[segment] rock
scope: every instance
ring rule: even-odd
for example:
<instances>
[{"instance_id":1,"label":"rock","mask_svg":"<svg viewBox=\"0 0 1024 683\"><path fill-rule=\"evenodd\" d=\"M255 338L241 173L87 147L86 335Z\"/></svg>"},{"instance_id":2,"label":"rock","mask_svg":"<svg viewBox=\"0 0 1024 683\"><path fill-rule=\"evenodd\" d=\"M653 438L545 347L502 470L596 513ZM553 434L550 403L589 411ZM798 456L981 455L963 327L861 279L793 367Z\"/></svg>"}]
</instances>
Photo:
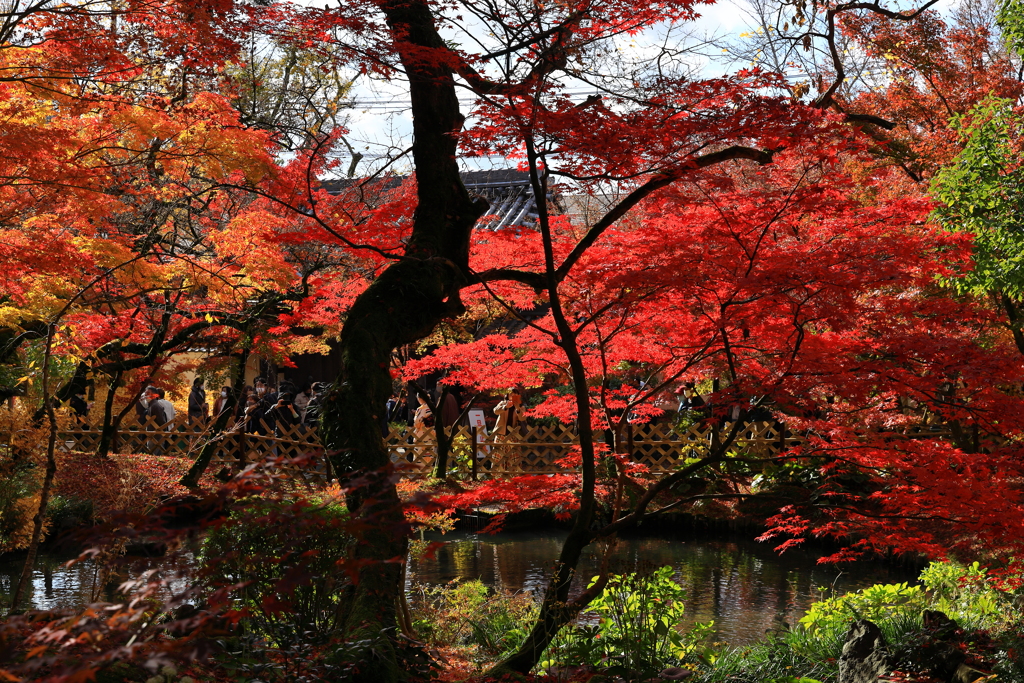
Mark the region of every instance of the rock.
<instances>
[{"instance_id":1,"label":"rock","mask_svg":"<svg viewBox=\"0 0 1024 683\"><path fill-rule=\"evenodd\" d=\"M956 621L950 618L944 613L940 611L930 610L925 610L922 614L922 619L923 627L927 630L935 632L937 636L946 638L952 635L960 628Z\"/></svg>"},{"instance_id":2,"label":"rock","mask_svg":"<svg viewBox=\"0 0 1024 683\"><path fill-rule=\"evenodd\" d=\"M852 623L847 635L839 662L839 674L838 683L875 683L882 674L887 672L889 665L889 653L883 636L878 626L866 620L859 620Z\"/></svg>"},{"instance_id":3,"label":"rock","mask_svg":"<svg viewBox=\"0 0 1024 683\"><path fill-rule=\"evenodd\" d=\"M971 683L985 675L965 664L966 655L958 645L959 624L941 611L926 610L922 614L923 627L927 638L919 650L917 655L922 664L928 668L933 676L950 683Z\"/></svg>"},{"instance_id":4,"label":"rock","mask_svg":"<svg viewBox=\"0 0 1024 683\"><path fill-rule=\"evenodd\" d=\"M987 678L988 675L962 663L957 669L949 683L974 683L982 679Z\"/></svg>"},{"instance_id":5,"label":"rock","mask_svg":"<svg viewBox=\"0 0 1024 683\"><path fill-rule=\"evenodd\" d=\"M660 676L662 680L678 681L687 679L693 675L693 671L680 667L669 667L660 672Z\"/></svg>"},{"instance_id":6,"label":"rock","mask_svg":"<svg viewBox=\"0 0 1024 683\"><path fill-rule=\"evenodd\" d=\"M927 648L924 664L929 667L933 676L945 681L953 681L957 673L964 664L967 655L953 644L942 642L936 642Z\"/></svg>"}]
</instances>

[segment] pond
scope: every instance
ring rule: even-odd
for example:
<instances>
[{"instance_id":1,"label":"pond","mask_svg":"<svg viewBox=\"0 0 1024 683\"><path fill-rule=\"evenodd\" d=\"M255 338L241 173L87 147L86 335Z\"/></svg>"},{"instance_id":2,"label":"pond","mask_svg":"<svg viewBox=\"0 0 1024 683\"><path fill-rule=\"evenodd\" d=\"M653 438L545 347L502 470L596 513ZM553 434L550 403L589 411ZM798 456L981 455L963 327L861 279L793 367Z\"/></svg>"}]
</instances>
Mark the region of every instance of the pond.
<instances>
[{"instance_id":1,"label":"pond","mask_svg":"<svg viewBox=\"0 0 1024 683\"><path fill-rule=\"evenodd\" d=\"M29 597L34 608L45 610L74 609L93 602L116 602L121 598L117 588L123 581L136 577L149 567L161 569L159 558L128 563L130 567L120 568L116 574L102 573L100 563L90 560L74 563L69 568L68 563L77 557L76 553L41 550L36 560ZM7 607L21 573L25 557L23 553L0 555L0 606ZM184 579L174 579L169 582L173 591L181 591L187 586Z\"/></svg>"},{"instance_id":2,"label":"pond","mask_svg":"<svg viewBox=\"0 0 1024 683\"><path fill-rule=\"evenodd\" d=\"M919 572L882 562L860 562L839 567L816 564L819 555L797 550L778 555L772 545L736 536L721 540L661 535L620 539L608 565L614 573L627 573L668 565L674 567L676 580L687 589L687 623L714 621L719 638L736 646L753 642L784 623L795 625L815 600L881 583L914 582ZM490 536L456 532L436 539L444 543L432 557L410 562L410 583L440 584L459 578L477 578L496 590L534 592L539 600L565 534L560 532L524 532ZM595 574L600 564L599 550L590 547L580 563L577 591Z\"/></svg>"},{"instance_id":3,"label":"pond","mask_svg":"<svg viewBox=\"0 0 1024 683\"><path fill-rule=\"evenodd\" d=\"M806 551L791 551L779 556L770 545L734 536L718 539L662 535L620 539L609 562L612 572L623 573L670 565L688 594L686 609L688 623L714 620L720 639L736 645L753 642L783 623L795 624L814 601L834 592L838 594L878 583L914 581L917 572L879 562L863 562L838 568L816 564L817 556ZM565 533L549 532L502 533L494 536L457 532L436 539L443 543L432 557L411 560L408 588L413 589L417 584L438 585L457 579L479 579L486 585L500 591L529 591L540 597ZM78 607L93 600L114 600L118 578L103 580L93 562L84 562L68 567L63 564L72 556L40 553L30 594L35 607L45 609ZM23 555L0 556L0 603L6 604L21 570ZM581 562L577 590L595 573L599 564L598 549L590 548Z\"/></svg>"}]
</instances>

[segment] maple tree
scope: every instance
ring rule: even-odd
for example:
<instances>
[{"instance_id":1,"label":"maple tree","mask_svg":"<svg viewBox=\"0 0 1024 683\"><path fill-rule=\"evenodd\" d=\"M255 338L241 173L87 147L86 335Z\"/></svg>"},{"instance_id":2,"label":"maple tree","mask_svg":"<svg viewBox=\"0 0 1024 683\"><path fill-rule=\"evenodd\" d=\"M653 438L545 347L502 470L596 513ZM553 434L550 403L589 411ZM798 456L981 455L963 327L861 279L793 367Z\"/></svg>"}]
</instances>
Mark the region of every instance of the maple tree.
<instances>
[{"instance_id":1,"label":"maple tree","mask_svg":"<svg viewBox=\"0 0 1024 683\"><path fill-rule=\"evenodd\" d=\"M582 479L500 482L454 501L465 504L475 501L510 503L513 508L544 503L577 511L577 521L560 558L534 633L517 655L503 666L519 671L528 671L552 633L589 598L586 590L577 600L567 603L572 568L584 538L601 534L585 530L592 519L596 488L593 473L594 447L588 436L592 399L587 388L594 375L606 377L616 360L647 361L663 372L650 392L619 392L613 406L604 391L607 381L599 383L606 414L612 407L623 410L653 395L661 383L682 377L688 370L698 376L732 376L733 390L717 397L728 406L746 398L771 396L791 423L827 436L810 438L810 445L787 456L824 458L822 495L829 501L813 520L802 506L793 506L775 524L778 532L817 533L845 536L858 531L869 533L858 544L942 553L984 537L992 548L1012 552L1020 522L1019 500L1005 480L998 482L1007 505L990 514L977 512L977 493L972 493L978 482L988 482L992 470L1015 471L1015 450L988 443L994 454L979 455L978 431L1007 435L1015 433L1020 404L1000 388L991 386L991 377L1018 377L1018 360L1006 355L1005 344L994 354L990 348L969 343L972 338L988 334L995 320L970 302L957 302L934 290L933 276L947 274L939 254L950 247L946 237L931 228L932 247L904 253L908 261L896 256L885 265L899 268L900 276L890 272L885 285L871 281L871 262L865 251L850 261L858 264L857 276L840 287L851 298L843 300L841 313L862 317L841 321L826 314L805 326L797 315L784 325L776 321L771 306L744 311L710 287L674 297L657 298L658 280L653 273L670 242L663 234L654 253L640 259L645 268L621 285L609 271L622 278L615 256L623 251L623 242L583 266L587 249L591 255L601 251L587 239L562 246L541 209L542 244L529 251L517 244L515 268L547 261L548 293L553 309L548 329L531 328L519 340L484 339L467 349L451 349L435 355L441 362L413 363L409 376L440 367L459 367L452 381L494 389L518 382L536 385L545 368L560 367L575 389L575 402L553 395L547 409L555 415L580 421ZM615 172L595 172L594 147L569 143L564 116L547 128L549 111L538 112L527 105L493 118L488 144L512 139L524 143L537 194L543 196L547 177L560 176L579 181L615 178ZM865 430L888 429L917 420L896 406L908 398L918 411L926 407L951 425L958 451L933 441L891 446L892 435L873 437ZM644 332L638 332L631 349L624 343L617 349L602 335L596 311L609 314L629 331L643 326L643 314L636 303L650 297L652 313L664 314L660 328L653 324ZM784 304L772 299L770 281L758 281L749 291L732 285L747 296L737 298L749 307L751 303L770 304L788 313L794 292L803 288L792 281L793 264L780 252L773 256L789 278ZM736 240L742 220L730 214L720 186L706 193L713 212L730 221L727 235L703 235L686 246L705 244L729 253L725 246ZM930 207L919 190L912 195L922 199L900 206L898 202L887 206L904 220L909 220L906 236L920 232ZM580 310L571 310L568 290L564 294L554 284L560 278L564 286L578 258L586 278ZM710 304L705 329L673 309L673 301L698 302L708 299L723 307L715 312ZM643 519L646 507L663 488L662 481L652 487L633 511L608 526L610 534ZM672 346L672 328L664 323L667 318L693 336L676 348L687 352L679 359L652 351L663 341ZM849 188L856 201L883 201L884 194L862 170L855 189ZM848 491L841 479L853 472L885 471L885 474L863 491ZM673 483L717 462L732 445L727 437L723 448L666 479ZM941 340L939 346L921 344L920 332L912 324L927 319ZM862 227L883 224L893 229L892 217L855 216L852 224ZM583 148L590 164L582 174L565 161ZM745 213L757 215L757 203L765 198L747 189L744 196L751 204L737 203ZM744 256L769 248L763 232L757 249L731 255L727 263L744 263ZM739 311L734 330L720 324L724 311ZM696 255L691 266L696 281L709 276L699 268L705 262ZM627 177L637 171L619 157L615 170ZM826 89L819 104L831 107L839 103L830 101L837 90ZM712 362L701 368L702 354L722 356L717 369ZM819 250L823 244L834 245L835 237L808 238ZM908 477L897 483L889 467L904 467ZM875 254L897 254L909 243L873 251ZM873 117L847 114L841 119L860 123ZM885 183L903 185L896 175L882 174ZM758 370L750 374L737 373L736 363ZM814 273L809 261L796 267L800 272ZM841 360L845 342L849 344L849 364ZM895 127L891 123L874 117L883 128ZM744 497L736 492L720 494L724 498ZM900 277L922 277L914 285ZM784 340L800 350L778 347ZM509 141L504 149L511 154L517 148ZM813 361L815 344L823 357ZM847 224L842 234L858 234ZM781 193L794 192L792 180ZM594 226L601 235L610 224ZM843 6L841 9L871 9L863 6ZM774 337L782 329L793 336ZM479 362L476 366L463 360L468 356ZM514 269L500 264L497 273ZM828 419L806 417L813 414L828 415ZM945 460L948 474L936 464ZM812 305L804 310L809 317L814 315ZM948 326L951 317L964 323ZM600 287L612 283L613 293ZM883 292L900 292L895 299ZM871 302L866 313L859 306ZM953 354L948 347L952 343L958 350ZM607 329L615 329L615 322L609 322Z\"/></svg>"},{"instance_id":2,"label":"maple tree","mask_svg":"<svg viewBox=\"0 0 1024 683\"><path fill-rule=\"evenodd\" d=\"M955 528L931 528L933 515L914 520L923 505L939 517L944 497L970 492L995 464L1016 472L1014 449L979 459L939 444L907 441L898 431L919 423L926 408L961 424L966 435L978 424L986 435L1016 431L1021 405L982 378L1019 375L1019 361L1002 346L998 352L975 342L992 320L984 309L942 295L933 279L966 257L963 241L924 224L931 208L928 200L888 194L889 171L843 179L856 143L847 141L840 159L821 158L809 147L779 154L766 168L742 167L681 184L644 208L635 224L609 231L559 287L584 373L573 375L548 315L513 337L497 333L467 346L447 346L406 368L410 376L445 368L450 381L487 391L509 386L582 385L596 416L589 423L622 436L627 422L660 413L653 400L663 388L687 379L721 378L723 388L710 396L709 424L719 426L717 438L708 449L695 448L675 472L657 481L628 457L628 443L619 437L611 454L595 447L595 463L607 462L614 475L596 475L593 495L604 511L590 518L581 545L611 536L657 514L725 502L789 509L774 521L776 533L835 535L866 533L856 546L942 553L985 536L992 547L1016 548L1010 526L1020 524L1020 500L1005 481L1005 506L975 514L976 493L947 508ZM586 515L579 475L496 480L442 502L461 508L500 504L510 511L539 507ZM774 457L747 456L737 431L747 416L765 404L807 443ZM569 601L570 570L558 592L549 591L553 615L524 649L546 647L545 637L587 603L588 593ZM531 413L572 422L582 414L574 397L552 389ZM944 405L944 387L951 377L959 377L972 389L963 406ZM970 463L949 470L947 477L933 468L938 454ZM785 489L802 475L814 478L806 499ZM905 460L920 463L904 481L887 467ZM571 225L564 223L554 243L573 243ZM523 671L534 653L521 652L509 665ZM623 270L618 259L626 252L644 266ZM648 382L644 390L618 381L639 375ZM520 268L532 259L518 237ZM564 464L579 468L587 456L582 450ZM576 548L559 557L564 566L574 567ZM967 437L958 444L967 452L974 450ZM750 490L754 476L761 480L760 490Z\"/></svg>"},{"instance_id":3,"label":"maple tree","mask_svg":"<svg viewBox=\"0 0 1024 683\"><path fill-rule=\"evenodd\" d=\"M53 7L43 2L5 16L5 42L0 50L5 128L3 145L2 286L0 325L4 331L5 393L40 401L31 422L50 421L49 443L44 457L29 447L13 449L3 463L5 474L24 473L36 457L43 460L40 498L25 572L30 571L54 474L55 405L91 381L103 385L102 401L99 457L116 448L113 438L122 417L132 410L142 385L173 381L178 367L173 357L198 346L244 362L251 350L281 358L289 341L296 350L309 346L304 338L282 339L268 332L268 319L282 311L282 301L302 299L312 277L330 280L329 270L348 272L326 245L280 244L269 240L293 209L274 213L248 191L257 184L293 180L275 156L278 140L262 130L244 126L232 103L235 81L223 78L224 65L239 52L233 33L252 20L243 4L137 2L115 7L100 3ZM167 30L178 23L188 30Z\"/></svg>"},{"instance_id":4,"label":"maple tree","mask_svg":"<svg viewBox=\"0 0 1024 683\"><path fill-rule=\"evenodd\" d=\"M563 402L562 411L571 404L580 427L580 454L581 480L563 495L562 501L577 499L577 516L546 596L537 625L527 644L504 667L524 672L531 667L551 636L589 597L586 591L577 601L567 603L569 585L576 558L590 536L589 526L595 513L596 497L595 450L591 434L591 400L587 386L589 375L581 349L588 347L589 340L580 335L586 324L578 329L569 320L587 320L585 314L569 313L568 303L564 303L559 286L566 282L577 265L583 270L582 262L609 236L609 228L645 197L704 168L738 157L766 163L779 155L767 152L778 147L798 148L802 112L811 119L821 121L811 108L803 109L787 100L771 100L745 87L768 87L768 81L756 83L757 75L746 75L733 81L674 83L670 94L656 89L666 83L657 80L649 86L656 94L634 84L629 103L607 97L608 102L590 102L582 107L553 96L551 103L534 93L521 99L508 96L508 103L487 101L480 114L485 123L467 135L465 143L469 149L497 149L508 155L524 155L533 178L535 196L546 196L548 178L561 177L580 184L602 181L623 185L626 199L610 210L606 218L582 229L565 243L554 238L557 227L546 214L545 207L540 207L541 244L530 252L518 244L514 264L470 266L478 272L497 275L544 289L552 308L551 329L547 333L531 330L530 349L535 351L548 336L557 348L556 363L567 365L575 395L573 403ZM982 352L973 346L972 353L954 361L943 356L941 363L949 364L941 373L929 372L915 375L912 382L907 370L896 373L899 363L894 363L885 374L899 376L904 392L919 386L917 396L921 403L935 405L941 386L971 364L967 361ZM807 392L809 388L792 378L800 374L816 386L821 386L820 373L829 374L827 370L812 372L772 368L776 373L742 388L748 397L779 394L782 376L795 389L802 390L792 394L794 405L808 407ZM857 376L858 383L873 378L865 386L841 385L835 387L835 393L858 407L849 407L850 414L858 415L865 409L861 402L878 407L896 398L892 390L886 391L878 386L877 374L861 366L865 373ZM673 104L685 109L693 106L692 100L683 104L687 97L695 97L698 91L702 103L714 103L716 95L726 95L733 108L701 111L701 115L679 120L665 115ZM969 410L935 406L953 418L962 416L966 422L977 415L987 399L995 404L1008 403L997 389L986 398L973 397ZM864 422L848 424L843 448L855 453L894 456L888 449L874 450L864 445L858 430ZM810 325L812 332L796 334L801 346L820 343L825 358L833 359L831 344L838 338ZM678 475L649 489L651 495L633 516L626 515L622 524L612 524L609 532L626 527L644 516L643 508L659 490L692 473L685 467ZM499 345L489 339L471 349L488 359L516 356L509 344ZM758 150L751 147L729 147L700 155L717 131L720 141L760 142L764 149ZM463 67L460 73L471 87L479 87L486 95L494 85L479 81L471 69ZM690 131L695 119L699 119L702 133L696 149L685 149L685 141L692 140ZM833 404L829 432L838 432L830 437L838 442L844 429L834 414L840 409ZM740 340L746 339L756 325L757 316L748 314L752 319L737 325ZM836 533L853 528L856 522L845 519L823 528ZM744 348L744 342L732 339L723 331L722 354L729 360L728 343ZM1015 375L1015 360L992 356L991 360ZM725 456L724 449L696 465L694 472ZM828 106L835 89L826 89L816 111ZM524 274L530 256L544 268ZM786 354L775 349L765 356L798 359L796 354ZM963 330L949 330L949 338L969 338ZM845 115L838 119L860 123L868 117ZM419 208L437 193L424 193L421 187ZM916 358L904 362L919 371L924 359ZM912 213L919 223L925 217L920 204ZM724 239L718 235L707 243L721 249ZM742 121L758 121L756 132L742 126ZM899 535L894 532L875 536L891 541ZM629 280L633 288L643 288L644 280ZM871 333L887 328L876 320ZM807 528L795 523L783 526L789 530ZM585 126L580 124L580 109L587 112ZM905 351L915 348L903 340L898 343ZM768 337L761 343L778 344L780 339ZM1015 512L1015 497L1011 495L1009 512ZM909 14L886 18L909 19L918 14ZM629 108L638 102L657 106ZM994 409L986 412L990 419L1001 411ZM691 293L684 301L703 300ZM925 297L918 304L928 307L932 303ZM644 296L630 289L630 299ZM853 301L848 301L846 311L854 311ZM524 368L525 372L536 375L536 368ZM510 384L509 377L505 376L496 381ZM614 297L611 304L605 299L600 303L614 308ZM895 298L892 315L899 316ZM907 484L907 491L914 490L919 484ZM494 345L493 353L486 353L488 343ZM645 183L644 173L650 173L654 176ZM969 320L984 313L964 315ZM978 524L992 526L990 518ZM777 121L781 126L773 131L772 122ZM513 491L505 490L508 497L518 495ZM650 345L651 336L641 337ZM682 375L676 370L667 377ZM769 296L755 298L770 302ZM956 305L945 299L942 305ZM373 392L359 391L365 397ZM761 317L768 311L758 310ZM730 232L730 241L737 238ZM935 494L943 495L940 487ZM353 447L350 440L344 446ZM981 323L975 330L985 328ZM857 290L851 286L850 294Z\"/></svg>"},{"instance_id":5,"label":"maple tree","mask_svg":"<svg viewBox=\"0 0 1024 683\"><path fill-rule=\"evenodd\" d=\"M328 7L139 1L115 12L105 5L37 6L14 19L1 52L6 122L3 225L4 297L0 313L9 361L17 345L44 339L47 353L73 360L66 367L111 375L105 424L112 425L114 388L158 375L175 352L197 343L243 359L253 350L279 357L322 344L322 338L285 334L303 326L338 335L343 372L325 400L321 431L337 472L355 477L345 491L353 529L363 530L350 560L359 575L340 602L342 630L380 665L362 676L395 681L402 675L394 642L380 636L399 624L406 525L378 420L393 386L392 354L486 299L513 311L547 303L550 313L518 334L450 346L408 366L409 375L445 367L451 380L484 390L541 384L555 374L572 394L551 393L534 413L579 423L578 475L493 482L459 500L554 506L576 515L530 639L500 670L527 672L556 633L602 586L568 599L575 565L585 545L682 505L754 499L750 479L816 478L814 497L789 500L773 528L781 534L862 535L858 546L939 552L980 540L1010 553L1022 535L1013 440L1020 430L1020 400L1003 385L1020 377L1020 355L1009 354L989 308L944 292L935 279L969 270L967 241L926 223L931 207L917 181L960 153L944 117L935 135L923 134L915 98L933 108L949 100L944 92L925 99L910 71L883 94L843 92L841 63L811 103L803 104L778 75L755 69L717 78L696 78L672 49L631 61L618 52L616 41L686 24L700 8L693 0L438 5L421 0L381 0ZM377 177L326 187L319 181L342 168L336 152L347 145L336 110L283 106L287 92L345 91L342 83L318 81L317 66L350 68L408 84L413 116L412 180ZM824 7L826 49L833 57L838 24L882 55L902 55L958 92L962 109L981 101L983 88L1016 93L1002 57L968 86L957 75L984 43L961 31L946 38L931 15L854 2ZM714 447L654 482L616 446L608 461L593 431L659 412L651 399L681 379L724 379L709 419L721 429ZM540 203L537 231L473 232L487 202L469 195L459 176L459 156L490 154L519 161L540 199L556 188L602 199L603 215L583 224ZM760 462L736 455L738 426L752 398L807 435L806 446ZM264 74L280 73L280 90L268 96L259 77L231 82L231 74L262 69L235 41L256 31L276 41ZM917 422L926 409L953 427L955 443L901 439L894 431ZM939 68L919 61L937 45L953 56ZM456 97L461 88L476 98L468 124ZM619 380L642 375L650 382L645 390L618 388ZM568 89L580 82L600 93L579 103ZM54 390L46 379L41 398L52 421ZM977 505L981 480L999 504ZM608 524L596 524L602 503L612 512Z\"/></svg>"}]
</instances>

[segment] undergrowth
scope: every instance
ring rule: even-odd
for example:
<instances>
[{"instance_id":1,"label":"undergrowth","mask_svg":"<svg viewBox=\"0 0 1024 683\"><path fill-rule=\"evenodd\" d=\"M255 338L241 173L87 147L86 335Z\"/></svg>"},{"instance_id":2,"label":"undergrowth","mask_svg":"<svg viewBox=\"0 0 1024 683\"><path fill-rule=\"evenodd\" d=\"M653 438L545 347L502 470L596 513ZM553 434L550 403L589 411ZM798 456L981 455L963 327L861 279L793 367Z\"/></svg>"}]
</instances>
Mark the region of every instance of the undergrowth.
<instances>
[{"instance_id":1,"label":"undergrowth","mask_svg":"<svg viewBox=\"0 0 1024 683\"><path fill-rule=\"evenodd\" d=\"M673 569L666 566L652 572L611 577L604 592L575 623L563 629L544 656L535 673L548 673L547 680L580 680L581 672L622 681L660 680L663 670L699 683L832 683L838 679L840 655L852 622L863 618L878 625L889 647L891 667L906 681L927 681L937 636L922 619L927 610L940 611L957 622L954 639L966 656L966 664L1002 681L1024 683L1024 627L1017 588L1007 585L976 563L967 567L950 562L934 562L923 571L917 584L879 584L851 593L822 597L795 626L774 631L756 644L738 647L714 642L713 623L682 628L685 592L673 579ZM456 581L438 587L416 586L411 594L417 632L445 661L444 680L470 680L515 651L524 639L537 607L531 594L494 591L476 581Z\"/></svg>"}]
</instances>

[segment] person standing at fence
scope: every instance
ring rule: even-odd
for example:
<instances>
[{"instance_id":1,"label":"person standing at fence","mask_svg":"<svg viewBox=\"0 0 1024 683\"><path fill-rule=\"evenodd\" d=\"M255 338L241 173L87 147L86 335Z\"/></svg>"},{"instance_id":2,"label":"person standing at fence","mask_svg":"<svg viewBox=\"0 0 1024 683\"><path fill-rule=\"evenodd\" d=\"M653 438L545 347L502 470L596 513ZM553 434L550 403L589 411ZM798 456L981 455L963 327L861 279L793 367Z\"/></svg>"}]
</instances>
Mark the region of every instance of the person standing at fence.
<instances>
[{"instance_id":1,"label":"person standing at fence","mask_svg":"<svg viewBox=\"0 0 1024 683\"><path fill-rule=\"evenodd\" d=\"M245 385L242 391L238 403L233 407L236 419L240 420L244 417L247 406L248 400L251 397L255 399L256 397L254 388L249 385Z\"/></svg>"},{"instance_id":2,"label":"person standing at fence","mask_svg":"<svg viewBox=\"0 0 1024 683\"><path fill-rule=\"evenodd\" d=\"M172 404L164 398L165 394L164 390L151 385L146 387L142 398L136 408L141 419L152 418L157 426L166 427L170 430L173 426L171 424L176 416L176 412Z\"/></svg>"},{"instance_id":3,"label":"person standing at fence","mask_svg":"<svg viewBox=\"0 0 1024 683\"><path fill-rule=\"evenodd\" d=\"M270 411L274 424L274 434L278 437L285 437L289 436L294 426L300 423L300 416L294 405L293 400L290 394L285 393L281 395L274 407Z\"/></svg>"},{"instance_id":4,"label":"person standing at fence","mask_svg":"<svg viewBox=\"0 0 1024 683\"><path fill-rule=\"evenodd\" d=\"M188 419L190 423L206 423L209 413L209 407L206 401L206 395L202 378L196 377L193 382L191 390L188 399Z\"/></svg>"},{"instance_id":5,"label":"person standing at fence","mask_svg":"<svg viewBox=\"0 0 1024 683\"><path fill-rule=\"evenodd\" d=\"M425 438L433 428L435 423L435 418L425 397L421 394L416 393L419 405L413 415L413 430L417 438Z\"/></svg>"},{"instance_id":6,"label":"person standing at fence","mask_svg":"<svg viewBox=\"0 0 1024 683\"><path fill-rule=\"evenodd\" d=\"M274 428L274 416L271 410L277 403L278 399L278 393L273 391L264 377L257 377L254 383L256 395L260 414L252 416L255 422L255 433L262 435L266 435L273 432Z\"/></svg>"},{"instance_id":7,"label":"person standing at fence","mask_svg":"<svg viewBox=\"0 0 1024 683\"><path fill-rule=\"evenodd\" d=\"M147 386L139 403L136 407L141 420L149 420L158 428L162 428L167 431L173 431L176 412L172 404L164 398L164 390L154 386ZM163 451L160 446L160 442L154 439L146 442L146 450L153 455L161 455ZM153 431L155 427L151 424L147 426L147 431Z\"/></svg>"},{"instance_id":8,"label":"person standing at fence","mask_svg":"<svg viewBox=\"0 0 1024 683\"><path fill-rule=\"evenodd\" d=\"M413 415L413 444L412 449L415 454L415 460L421 461L426 457L432 455L432 451L428 443L433 443L434 439L435 416L429 405L425 396L417 392L416 396L419 404Z\"/></svg>"},{"instance_id":9,"label":"person standing at fence","mask_svg":"<svg viewBox=\"0 0 1024 683\"><path fill-rule=\"evenodd\" d=\"M496 444L504 444L496 447L495 460L493 469L502 472L510 472L516 469L515 457L517 449L512 443L519 437L519 427L525 418L522 407L522 397L517 389L512 389L494 409L497 419L494 431L494 440Z\"/></svg>"},{"instance_id":10,"label":"person standing at fence","mask_svg":"<svg viewBox=\"0 0 1024 683\"><path fill-rule=\"evenodd\" d=\"M247 396L242 416L238 424L239 428L247 434L257 434L257 428L258 420L263 416L259 406L259 402L254 393Z\"/></svg>"},{"instance_id":11,"label":"person standing at fence","mask_svg":"<svg viewBox=\"0 0 1024 683\"><path fill-rule=\"evenodd\" d=\"M296 410L299 414L299 419L300 423L305 423L305 416L308 405L312 397L312 391L309 384L305 384L295 395L293 399L293 404Z\"/></svg>"},{"instance_id":12,"label":"person standing at fence","mask_svg":"<svg viewBox=\"0 0 1024 683\"><path fill-rule=\"evenodd\" d=\"M67 403L71 407L77 422L81 425L85 425L89 407L86 398L86 393L84 389L76 389Z\"/></svg>"},{"instance_id":13,"label":"person standing at fence","mask_svg":"<svg viewBox=\"0 0 1024 683\"><path fill-rule=\"evenodd\" d=\"M686 382L676 392L679 397L678 411L681 415L685 413L690 414L697 419L704 418L703 412L706 402L696 390L694 382Z\"/></svg>"},{"instance_id":14,"label":"person standing at fence","mask_svg":"<svg viewBox=\"0 0 1024 683\"><path fill-rule=\"evenodd\" d=\"M215 400L212 413L214 418L219 417L227 408L230 395L230 387L224 386ZM243 396L241 400L245 401L245 396Z\"/></svg>"},{"instance_id":15,"label":"person standing at fence","mask_svg":"<svg viewBox=\"0 0 1024 683\"><path fill-rule=\"evenodd\" d=\"M326 389L326 384L319 382L314 382L311 387L312 394L306 408L303 420L307 427L314 428L318 425L323 399L323 393Z\"/></svg>"}]
</instances>

